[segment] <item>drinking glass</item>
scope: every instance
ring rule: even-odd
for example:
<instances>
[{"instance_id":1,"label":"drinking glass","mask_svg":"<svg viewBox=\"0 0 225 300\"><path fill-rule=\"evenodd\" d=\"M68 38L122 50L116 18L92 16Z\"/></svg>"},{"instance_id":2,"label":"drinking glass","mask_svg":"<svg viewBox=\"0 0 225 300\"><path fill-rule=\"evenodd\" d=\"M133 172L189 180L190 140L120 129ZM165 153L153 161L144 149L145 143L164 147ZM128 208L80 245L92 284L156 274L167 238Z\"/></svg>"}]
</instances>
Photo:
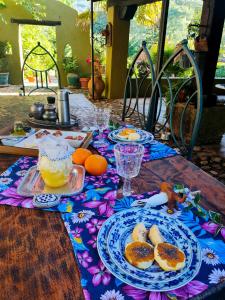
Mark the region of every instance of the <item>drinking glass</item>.
<instances>
[{"instance_id":1,"label":"drinking glass","mask_svg":"<svg viewBox=\"0 0 225 300\"><path fill-rule=\"evenodd\" d=\"M132 178L136 177L139 173L141 166L142 159L144 154L144 146L140 144L136 143L119 143L115 145L114 150L114 155L115 153L117 171L118 175L119 175L124 178L123 191L123 195L124 197L132 195L131 194L131 178Z\"/></svg>"},{"instance_id":2,"label":"drinking glass","mask_svg":"<svg viewBox=\"0 0 225 300\"><path fill-rule=\"evenodd\" d=\"M93 108L82 108L80 109L76 109L75 113L74 111L74 115L78 121L79 127L82 131L91 131L97 127L96 122L96 117Z\"/></svg>"},{"instance_id":3,"label":"drinking glass","mask_svg":"<svg viewBox=\"0 0 225 300\"><path fill-rule=\"evenodd\" d=\"M103 137L103 131L108 128L110 117L110 109L106 108L96 108L94 113L95 113L96 120L96 124L99 131L99 137L98 141L95 142L95 145L100 146L105 146L105 141Z\"/></svg>"}]
</instances>

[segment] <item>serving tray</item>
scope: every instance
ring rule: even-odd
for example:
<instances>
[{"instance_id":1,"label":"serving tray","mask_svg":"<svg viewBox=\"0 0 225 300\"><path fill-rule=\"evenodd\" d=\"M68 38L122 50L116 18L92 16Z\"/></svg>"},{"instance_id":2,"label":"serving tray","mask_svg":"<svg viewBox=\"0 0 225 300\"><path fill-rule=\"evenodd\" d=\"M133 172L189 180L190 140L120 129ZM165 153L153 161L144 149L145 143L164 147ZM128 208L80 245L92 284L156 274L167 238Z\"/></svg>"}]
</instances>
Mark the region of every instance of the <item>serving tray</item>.
<instances>
[{"instance_id":1,"label":"serving tray","mask_svg":"<svg viewBox=\"0 0 225 300\"><path fill-rule=\"evenodd\" d=\"M51 188L46 186L41 176L39 171L37 170L37 166L34 166L29 169L27 173L22 180L17 189L17 193L23 196L30 197L39 194L51 194L65 196L71 196L80 193L82 190L84 185L85 171L84 167L79 165L74 165L69 177L69 183L61 187L57 188Z\"/></svg>"},{"instance_id":2,"label":"serving tray","mask_svg":"<svg viewBox=\"0 0 225 300\"><path fill-rule=\"evenodd\" d=\"M5 154L29 156L34 157L38 156L39 151L36 149L22 147L14 146L7 146L0 143L0 154ZM85 139L83 141L80 146L82 148L87 148L89 145L92 139L92 132L87 132L86 135ZM70 131L71 133L75 131ZM38 132L38 129L37 130ZM10 133L10 130L9 131ZM68 132L69 134L69 131Z\"/></svg>"}]
</instances>

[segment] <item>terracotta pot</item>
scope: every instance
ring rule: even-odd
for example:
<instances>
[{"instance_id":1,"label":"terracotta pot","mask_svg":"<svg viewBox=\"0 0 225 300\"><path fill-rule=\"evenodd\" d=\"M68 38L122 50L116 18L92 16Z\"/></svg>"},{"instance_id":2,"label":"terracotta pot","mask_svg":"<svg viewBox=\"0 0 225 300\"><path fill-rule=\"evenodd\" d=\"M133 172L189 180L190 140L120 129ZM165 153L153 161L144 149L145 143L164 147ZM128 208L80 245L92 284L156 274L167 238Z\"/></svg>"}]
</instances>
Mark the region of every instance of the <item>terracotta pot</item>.
<instances>
[{"instance_id":1,"label":"terracotta pot","mask_svg":"<svg viewBox=\"0 0 225 300\"><path fill-rule=\"evenodd\" d=\"M101 99L102 94L105 88L105 84L103 80L102 81L102 76L100 75L94 77L94 99ZM88 83L89 96L90 95L93 99L92 90L92 78L91 78Z\"/></svg>"},{"instance_id":2,"label":"terracotta pot","mask_svg":"<svg viewBox=\"0 0 225 300\"><path fill-rule=\"evenodd\" d=\"M90 79L91 78L80 78L80 81L81 89L86 89L87 91L88 87L88 83Z\"/></svg>"},{"instance_id":3,"label":"terracotta pot","mask_svg":"<svg viewBox=\"0 0 225 300\"><path fill-rule=\"evenodd\" d=\"M30 83L34 83L35 82L35 78L32 76L27 76L27 78Z\"/></svg>"}]
</instances>

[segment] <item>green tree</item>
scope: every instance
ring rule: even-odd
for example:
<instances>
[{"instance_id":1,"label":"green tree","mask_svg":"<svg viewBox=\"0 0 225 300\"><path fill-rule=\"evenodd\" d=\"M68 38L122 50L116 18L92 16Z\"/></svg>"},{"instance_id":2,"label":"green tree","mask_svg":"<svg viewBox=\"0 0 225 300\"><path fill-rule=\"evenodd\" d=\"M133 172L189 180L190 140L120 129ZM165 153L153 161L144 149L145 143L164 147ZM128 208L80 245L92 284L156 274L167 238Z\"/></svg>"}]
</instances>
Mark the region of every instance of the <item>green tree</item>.
<instances>
[{"instance_id":1,"label":"green tree","mask_svg":"<svg viewBox=\"0 0 225 300\"><path fill-rule=\"evenodd\" d=\"M161 12L161 5L162 7L161 1L159 2L155 2L150 4L139 6L137 10L135 18L138 24L151 27L159 27Z\"/></svg>"}]
</instances>

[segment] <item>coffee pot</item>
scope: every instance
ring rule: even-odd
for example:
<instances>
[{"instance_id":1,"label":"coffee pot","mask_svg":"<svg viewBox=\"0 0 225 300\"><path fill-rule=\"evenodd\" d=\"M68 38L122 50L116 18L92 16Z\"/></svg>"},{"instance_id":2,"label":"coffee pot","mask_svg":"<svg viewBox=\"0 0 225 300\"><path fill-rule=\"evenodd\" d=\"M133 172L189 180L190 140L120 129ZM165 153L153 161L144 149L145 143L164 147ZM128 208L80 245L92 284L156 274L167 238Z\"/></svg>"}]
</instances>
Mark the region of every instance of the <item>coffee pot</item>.
<instances>
[{"instance_id":1,"label":"coffee pot","mask_svg":"<svg viewBox=\"0 0 225 300\"><path fill-rule=\"evenodd\" d=\"M68 90L64 89L60 89L58 93L57 107L59 124L65 125L69 125L70 123L70 116L69 99L69 94L71 94Z\"/></svg>"},{"instance_id":2,"label":"coffee pot","mask_svg":"<svg viewBox=\"0 0 225 300\"><path fill-rule=\"evenodd\" d=\"M29 116L32 117L33 117L38 120L42 119L42 118L44 111L44 104L39 102L36 102L32 104L30 108L30 111Z\"/></svg>"},{"instance_id":3,"label":"coffee pot","mask_svg":"<svg viewBox=\"0 0 225 300\"><path fill-rule=\"evenodd\" d=\"M47 101L48 103L49 104L45 105L45 110L43 115L43 119L49 121L55 122L57 118L56 108L55 103L55 97L47 97Z\"/></svg>"}]
</instances>

